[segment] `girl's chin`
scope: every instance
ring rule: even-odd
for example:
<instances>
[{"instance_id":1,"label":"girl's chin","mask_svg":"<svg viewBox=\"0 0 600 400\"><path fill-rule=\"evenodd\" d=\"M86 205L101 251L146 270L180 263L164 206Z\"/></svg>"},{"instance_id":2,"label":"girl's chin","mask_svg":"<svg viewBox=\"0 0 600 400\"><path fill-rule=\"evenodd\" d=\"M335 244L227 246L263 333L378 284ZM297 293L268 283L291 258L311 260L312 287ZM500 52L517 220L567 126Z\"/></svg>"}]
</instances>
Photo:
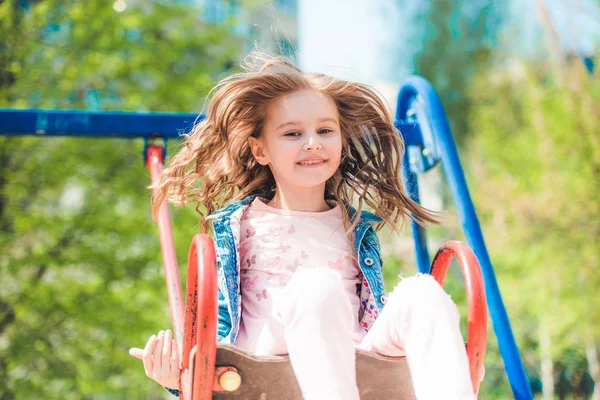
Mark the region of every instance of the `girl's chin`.
<instances>
[{"instance_id":1,"label":"girl's chin","mask_svg":"<svg viewBox=\"0 0 600 400\"><path fill-rule=\"evenodd\" d=\"M319 188L323 188L329 178L330 177L325 176L312 179L305 177L299 177L299 178L295 180L295 186L305 189Z\"/></svg>"}]
</instances>

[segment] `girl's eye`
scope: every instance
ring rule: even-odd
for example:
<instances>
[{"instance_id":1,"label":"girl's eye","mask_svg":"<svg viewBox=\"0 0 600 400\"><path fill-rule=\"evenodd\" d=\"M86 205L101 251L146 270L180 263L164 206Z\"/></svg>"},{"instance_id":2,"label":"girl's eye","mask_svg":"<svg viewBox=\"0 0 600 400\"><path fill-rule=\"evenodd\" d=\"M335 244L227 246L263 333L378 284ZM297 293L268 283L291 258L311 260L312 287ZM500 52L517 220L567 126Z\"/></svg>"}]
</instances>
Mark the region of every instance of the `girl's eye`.
<instances>
[{"instance_id":1,"label":"girl's eye","mask_svg":"<svg viewBox=\"0 0 600 400\"><path fill-rule=\"evenodd\" d=\"M294 132L289 132L284 134L284 136L289 137L296 137L301 135L301 133L300 132L292 131ZM317 132L320 134L327 134L333 132L333 130L326 128L322 129L321 129Z\"/></svg>"}]
</instances>

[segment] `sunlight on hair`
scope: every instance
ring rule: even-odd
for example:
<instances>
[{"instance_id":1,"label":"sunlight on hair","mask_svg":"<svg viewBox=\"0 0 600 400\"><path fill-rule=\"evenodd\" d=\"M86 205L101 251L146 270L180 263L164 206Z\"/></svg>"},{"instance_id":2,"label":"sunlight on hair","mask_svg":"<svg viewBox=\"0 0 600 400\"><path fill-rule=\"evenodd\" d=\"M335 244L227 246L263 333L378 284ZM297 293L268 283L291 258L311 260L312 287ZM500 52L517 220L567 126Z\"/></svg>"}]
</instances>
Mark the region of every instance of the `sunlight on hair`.
<instances>
[{"instance_id":1,"label":"sunlight on hair","mask_svg":"<svg viewBox=\"0 0 600 400\"><path fill-rule=\"evenodd\" d=\"M405 220L412 219L421 224L437 222L435 214L412 201L404 189L401 176L402 157L404 153L404 143L393 123L385 102L376 90L365 84L337 79L328 75L315 73L307 74L299 70L292 61L282 56L273 56L261 49L250 53L241 64L245 72L234 74L220 81L211 91L207 100L208 105L205 119L196 124L179 153L173 157L154 189L154 216L165 199L179 205L195 202L200 216L200 226L205 233L212 230L205 217L233 201L255 194L270 200L275 192L275 181L269 166L260 165L252 154L247 140L251 136L259 139L266 124L268 107L279 97L301 90L312 89L331 97L338 109L342 139L342 158L339 168L326 184L324 197L351 205L357 200L357 217L364 207L368 207L385 220L375 228L387 225L394 231L400 230ZM351 220L343 206L344 225L349 233L354 227L359 218Z\"/></svg>"}]
</instances>

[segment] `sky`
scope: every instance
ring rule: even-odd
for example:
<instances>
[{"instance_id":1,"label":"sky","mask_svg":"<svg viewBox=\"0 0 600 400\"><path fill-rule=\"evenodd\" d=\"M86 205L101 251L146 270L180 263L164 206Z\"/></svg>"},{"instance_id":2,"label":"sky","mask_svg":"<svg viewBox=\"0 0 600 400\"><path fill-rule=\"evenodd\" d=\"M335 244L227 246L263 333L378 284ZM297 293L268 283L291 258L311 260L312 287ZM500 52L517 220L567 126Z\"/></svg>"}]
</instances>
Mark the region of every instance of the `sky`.
<instances>
[{"instance_id":1,"label":"sky","mask_svg":"<svg viewBox=\"0 0 600 400\"><path fill-rule=\"evenodd\" d=\"M549 15L559 34L563 50L578 53L592 54L596 49L596 44L600 39L600 6L596 0L544 0ZM530 52L536 43L535 38L539 31L535 22L539 21L539 15L538 0L512 0L511 5L511 13L521 30L519 37L523 37L522 43Z\"/></svg>"},{"instance_id":2,"label":"sky","mask_svg":"<svg viewBox=\"0 0 600 400\"><path fill-rule=\"evenodd\" d=\"M419 49L419 34L424 27L415 25L413 18L423 4L423 0L346 0L342 2L337 0L298 0L298 48L300 66L303 70L323 72L342 78L354 80L382 87L399 85L399 78L411 74L413 57ZM560 35L561 44L564 50L580 53L593 53L600 38L600 7L596 0L543 0ZM539 0L506 0L509 4L509 14L514 27L507 40L519 39L506 44L518 53L533 54L540 49ZM395 40L405 41L399 45L393 46ZM405 50L398 58L398 48ZM394 74L389 74L390 68L396 69ZM402 9L396 4L403 4Z\"/></svg>"},{"instance_id":3,"label":"sky","mask_svg":"<svg viewBox=\"0 0 600 400\"><path fill-rule=\"evenodd\" d=\"M393 42L397 39L397 23L403 24L404 17L393 1L385 0L347 0L340 2L333 0L298 0L298 59L301 70L309 72L321 72L340 78L369 84L377 87L390 102L395 97L400 83L386 78L386 72L391 68L390 49L394 48ZM393 68L399 68L398 76L409 76L412 67L411 56L407 55L406 62Z\"/></svg>"},{"instance_id":4,"label":"sky","mask_svg":"<svg viewBox=\"0 0 600 400\"><path fill-rule=\"evenodd\" d=\"M385 50L393 39L391 34L394 29L385 29L385 26L401 19L400 12L392 2L383 0L347 0L340 2L333 0L299 0L298 9L298 43L300 67L305 71L326 73L339 77L373 84L379 80Z\"/></svg>"}]
</instances>

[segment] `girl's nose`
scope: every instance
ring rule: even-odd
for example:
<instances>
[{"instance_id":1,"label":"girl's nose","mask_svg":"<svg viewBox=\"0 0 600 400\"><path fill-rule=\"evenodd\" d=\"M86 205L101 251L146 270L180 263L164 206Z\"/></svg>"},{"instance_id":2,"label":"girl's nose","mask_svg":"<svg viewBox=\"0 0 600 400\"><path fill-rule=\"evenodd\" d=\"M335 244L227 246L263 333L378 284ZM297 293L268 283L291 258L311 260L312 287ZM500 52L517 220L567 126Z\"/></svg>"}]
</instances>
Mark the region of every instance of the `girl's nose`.
<instances>
[{"instance_id":1,"label":"girl's nose","mask_svg":"<svg viewBox=\"0 0 600 400\"><path fill-rule=\"evenodd\" d=\"M314 150L320 150L322 146L321 142L317 132L307 135L307 139L303 147L305 151Z\"/></svg>"}]
</instances>

